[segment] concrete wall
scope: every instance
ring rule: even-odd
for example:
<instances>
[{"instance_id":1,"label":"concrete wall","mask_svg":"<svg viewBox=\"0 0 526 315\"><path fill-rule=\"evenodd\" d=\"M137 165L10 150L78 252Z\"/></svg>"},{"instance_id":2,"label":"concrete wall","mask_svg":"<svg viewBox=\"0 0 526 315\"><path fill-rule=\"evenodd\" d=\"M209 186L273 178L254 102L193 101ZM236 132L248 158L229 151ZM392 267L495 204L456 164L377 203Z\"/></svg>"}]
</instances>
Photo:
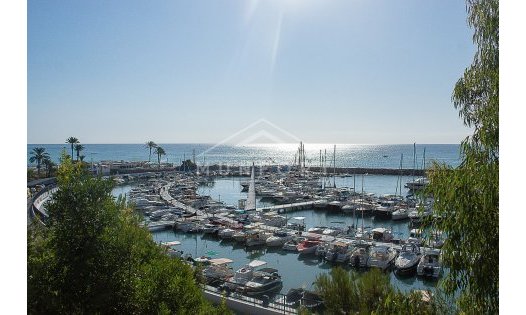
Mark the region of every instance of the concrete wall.
<instances>
[{"instance_id":1,"label":"concrete wall","mask_svg":"<svg viewBox=\"0 0 526 315\"><path fill-rule=\"evenodd\" d=\"M283 310L279 311L274 309L265 308L259 305L255 305L251 303L244 301L232 298L226 298L226 303L227 307L237 313L244 314L266 315L289 314L298 314L295 312L284 312ZM204 290L203 293L206 299L215 304L220 304L222 296L218 293L208 291Z\"/></svg>"}]
</instances>

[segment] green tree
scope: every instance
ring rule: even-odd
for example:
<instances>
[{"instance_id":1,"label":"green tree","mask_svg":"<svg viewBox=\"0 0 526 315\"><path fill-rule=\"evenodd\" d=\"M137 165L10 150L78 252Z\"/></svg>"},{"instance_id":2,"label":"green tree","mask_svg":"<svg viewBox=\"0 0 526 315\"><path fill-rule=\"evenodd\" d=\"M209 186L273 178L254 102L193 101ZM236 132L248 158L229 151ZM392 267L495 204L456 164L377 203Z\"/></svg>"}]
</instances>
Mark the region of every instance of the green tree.
<instances>
[{"instance_id":1,"label":"green tree","mask_svg":"<svg viewBox=\"0 0 526 315\"><path fill-rule=\"evenodd\" d=\"M390 280L388 275L379 269L374 268L359 277L356 286L359 298L358 300L359 310L361 314L369 314L376 310L379 306L383 304L389 294L392 294L394 291L390 283Z\"/></svg>"},{"instance_id":2,"label":"green tree","mask_svg":"<svg viewBox=\"0 0 526 315\"><path fill-rule=\"evenodd\" d=\"M47 159L49 159L49 154L45 151L46 149L42 147L35 147L30 153L30 160L29 158L30 163L32 163L36 162L37 164L37 173L39 177L40 175L40 171L42 163Z\"/></svg>"},{"instance_id":3,"label":"green tree","mask_svg":"<svg viewBox=\"0 0 526 315\"><path fill-rule=\"evenodd\" d=\"M161 147L160 146L156 146L155 149L155 154L157 155L158 161L158 165L160 169L160 163L161 157L162 155L166 155L166 154L165 150Z\"/></svg>"},{"instance_id":4,"label":"green tree","mask_svg":"<svg viewBox=\"0 0 526 315\"><path fill-rule=\"evenodd\" d=\"M151 162L151 159L152 149L157 147L157 144L153 141L147 141L145 144L145 148L149 149L149 158L148 162Z\"/></svg>"},{"instance_id":5,"label":"green tree","mask_svg":"<svg viewBox=\"0 0 526 315\"><path fill-rule=\"evenodd\" d=\"M327 309L330 314L351 314L352 312L357 310L357 305L359 301L358 290L356 284L356 274L352 273L350 274L341 267L338 267L331 270L329 274L324 273L317 276L314 285L316 290L324 300L324 303Z\"/></svg>"},{"instance_id":6,"label":"green tree","mask_svg":"<svg viewBox=\"0 0 526 315\"><path fill-rule=\"evenodd\" d=\"M71 158L73 158L74 146L76 144L80 143L78 139L75 137L69 137L68 139L67 137L66 143L70 144L71 146Z\"/></svg>"},{"instance_id":7,"label":"green tree","mask_svg":"<svg viewBox=\"0 0 526 315\"><path fill-rule=\"evenodd\" d=\"M195 170L197 169L197 165L196 164L191 161L193 160L188 159L184 161L183 161L180 167L181 170Z\"/></svg>"},{"instance_id":8,"label":"green tree","mask_svg":"<svg viewBox=\"0 0 526 315\"><path fill-rule=\"evenodd\" d=\"M28 182L29 180L34 178L35 176L34 170L30 168L28 168L27 171L27 178Z\"/></svg>"},{"instance_id":9,"label":"green tree","mask_svg":"<svg viewBox=\"0 0 526 315\"><path fill-rule=\"evenodd\" d=\"M46 176L49 177L51 176L53 172L56 165L50 158L47 158L42 161L44 162L42 162L46 169Z\"/></svg>"},{"instance_id":10,"label":"green tree","mask_svg":"<svg viewBox=\"0 0 526 315\"><path fill-rule=\"evenodd\" d=\"M80 157L80 152L86 148L81 144L76 144L74 147L74 148L76 152L77 159L75 160L79 161Z\"/></svg>"},{"instance_id":11,"label":"green tree","mask_svg":"<svg viewBox=\"0 0 526 315\"><path fill-rule=\"evenodd\" d=\"M46 226L35 224L29 228L27 269L28 273L28 314L43 313L73 314L96 313L139 313L216 314L216 309L206 302L194 278L192 269L178 259L171 259L162 248L155 243L147 229L140 227L138 218L131 209L127 208L123 198L115 199L112 195L113 181L91 176L78 163L74 163L64 154L57 175L58 189L48 206L49 217Z\"/></svg>"},{"instance_id":12,"label":"green tree","mask_svg":"<svg viewBox=\"0 0 526 315\"><path fill-rule=\"evenodd\" d=\"M443 283L445 293L451 295L460 294L458 305L461 311L480 314L498 314L499 296L499 114L499 5L497 0L467 0L468 22L474 30L473 40L477 47L473 62L455 86L452 98L453 102L465 124L473 129L473 134L465 139L461 144L462 161L459 167L455 168L435 163L428 174L430 181L429 191L435 197L434 212L445 219L434 223L433 228L446 232L447 239L442 249L443 262L451 269Z\"/></svg>"}]
</instances>

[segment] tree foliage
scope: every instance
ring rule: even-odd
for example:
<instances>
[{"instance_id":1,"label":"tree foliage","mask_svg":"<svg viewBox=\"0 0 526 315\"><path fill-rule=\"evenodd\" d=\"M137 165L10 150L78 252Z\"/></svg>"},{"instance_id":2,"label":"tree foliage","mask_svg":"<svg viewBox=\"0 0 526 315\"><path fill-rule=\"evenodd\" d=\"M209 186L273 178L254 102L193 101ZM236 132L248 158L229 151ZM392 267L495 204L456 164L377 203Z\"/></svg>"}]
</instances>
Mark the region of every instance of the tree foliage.
<instances>
[{"instance_id":1,"label":"tree foliage","mask_svg":"<svg viewBox=\"0 0 526 315\"><path fill-rule=\"evenodd\" d=\"M71 146L71 156L73 159L74 145L80 143L78 139L79 138L73 137L69 137L66 139L66 143L70 144Z\"/></svg>"},{"instance_id":2,"label":"tree foliage","mask_svg":"<svg viewBox=\"0 0 526 315\"><path fill-rule=\"evenodd\" d=\"M109 180L89 176L80 165L63 156L57 177L59 190L54 194L48 208L49 218L45 226L34 225L29 229L28 242L28 313L128 313L132 314L141 313L213 314L217 311L205 301L193 276L193 269L179 260L169 258L161 247L155 243L147 229L140 227L138 218L126 205L123 198L116 199L110 194L114 184Z\"/></svg>"},{"instance_id":3,"label":"tree foliage","mask_svg":"<svg viewBox=\"0 0 526 315\"><path fill-rule=\"evenodd\" d=\"M32 163L36 162L37 164L37 171L39 176L40 176L40 172L41 166L45 160L47 160L50 158L49 153L45 152L45 148L43 147L35 147L30 153L30 157L29 161Z\"/></svg>"},{"instance_id":4,"label":"tree foliage","mask_svg":"<svg viewBox=\"0 0 526 315\"><path fill-rule=\"evenodd\" d=\"M452 98L453 102L465 124L473 129L473 134L465 139L461 145L462 162L458 168L452 168L445 165L435 164L428 174L430 181L429 192L433 194L435 199L434 209L437 214L444 218L433 227L443 231L448 235L442 251L444 263L451 269L444 281L445 292L450 295L460 294L458 304L461 310L477 313L497 313L499 301L499 192L499 20L498 0L467 0L468 24L474 29L473 41L478 46L473 62L455 86Z\"/></svg>"},{"instance_id":5,"label":"tree foliage","mask_svg":"<svg viewBox=\"0 0 526 315\"><path fill-rule=\"evenodd\" d=\"M148 162L151 162L151 157L152 149L158 146L157 145L154 141L147 141L145 144L145 148L149 149L149 158Z\"/></svg>"},{"instance_id":6,"label":"tree foliage","mask_svg":"<svg viewBox=\"0 0 526 315\"><path fill-rule=\"evenodd\" d=\"M314 284L317 291L323 298L328 314L370 314L375 311L383 305L388 297L395 292L390 283L389 277L377 269L373 269L366 273L360 276L355 272L350 273L340 267L331 270L330 274L322 274L317 277Z\"/></svg>"},{"instance_id":7,"label":"tree foliage","mask_svg":"<svg viewBox=\"0 0 526 315\"><path fill-rule=\"evenodd\" d=\"M161 147L160 146L156 146L155 149L155 154L157 155L158 161L158 166L160 167L161 156L166 155L166 154L165 150Z\"/></svg>"}]
</instances>

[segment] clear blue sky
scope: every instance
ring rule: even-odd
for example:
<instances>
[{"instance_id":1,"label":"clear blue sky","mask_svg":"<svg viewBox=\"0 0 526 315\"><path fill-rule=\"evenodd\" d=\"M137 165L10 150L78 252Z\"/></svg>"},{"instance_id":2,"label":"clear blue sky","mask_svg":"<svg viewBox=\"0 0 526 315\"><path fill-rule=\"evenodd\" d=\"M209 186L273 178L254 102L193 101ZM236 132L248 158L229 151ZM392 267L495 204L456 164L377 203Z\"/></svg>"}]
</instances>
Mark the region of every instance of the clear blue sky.
<instances>
[{"instance_id":1,"label":"clear blue sky","mask_svg":"<svg viewBox=\"0 0 526 315\"><path fill-rule=\"evenodd\" d=\"M28 0L28 143L63 143L68 136L75 136L85 143L139 143L150 139L160 143L218 142L260 118L264 118L307 142L330 143L457 143L471 132L463 124L451 102L452 87L472 60L475 49L471 41L472 31L467 25L464 0L411 1L293 0L126 1L42 1Z\"/></svg>"}]
</instances>

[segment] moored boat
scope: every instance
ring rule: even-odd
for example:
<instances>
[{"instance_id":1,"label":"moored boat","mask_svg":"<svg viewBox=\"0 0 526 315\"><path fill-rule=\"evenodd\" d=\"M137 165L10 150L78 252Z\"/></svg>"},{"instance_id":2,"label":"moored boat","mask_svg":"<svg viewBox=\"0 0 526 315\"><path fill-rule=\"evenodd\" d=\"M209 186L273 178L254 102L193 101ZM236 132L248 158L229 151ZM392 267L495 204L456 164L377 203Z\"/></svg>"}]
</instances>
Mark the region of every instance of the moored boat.
<instances>
[{"instance_id":1,"label":"moored boat","mask_svg":"<svg viewBox=\"0 0 526 315\"><path fill-rule=\"evenodd\" d=\"M371 268L378 268L384 271L390 267L395 259L397 255L397 251L391 247L385 246L373 246L370 250L367 262L367 266Z\"/></svg>"},{"instance_id":2,"label":"moored boat","mask_svg":"<svg viewBox=\"0 0 526 315\"><path fill-rule=\"evenodd\" d=\"M419 276L432 278L436 279L439 278L442 268L440 261L440 251L435 249L429 249L424 251L424 252L417 267L417 275Z\"/></svg>"},{"instance_id":3,"label":"moored boat","mask_svg":"<svg viewBox=\"0 0 526 315\"><path fill-rule=\"evenodd\" d=\"M297 250L300 255L303 255L314 254L318 246L320 245L321 241L317 240L305 240L297 245Z\"/></svg>"},{"instance_id":4,"label":"moored boat","mask_svg":"<svg viewBox=\"0 0 526 315\"><path fill-rule=\"evenodd\" d=\"M251 280L246 283L242 291L243 295L252 296L267 295L273 293L277 293L283 286L282 281L277 269L269 268L262 268L257 272Z\"/></svg>"},{"instance_id":5,"label":"moored boat","mask_svg":"<svg viewBox=\"0 0 526 315\"><path fill-rule=\"evenodd\" d=\"M412 243L408 243L403 246L398 257L396 258L395 263L395 272L400 275L411 275L415 273L419 262L421 257L420 248L416 244Z\"/></svg>"}]
</instances>

